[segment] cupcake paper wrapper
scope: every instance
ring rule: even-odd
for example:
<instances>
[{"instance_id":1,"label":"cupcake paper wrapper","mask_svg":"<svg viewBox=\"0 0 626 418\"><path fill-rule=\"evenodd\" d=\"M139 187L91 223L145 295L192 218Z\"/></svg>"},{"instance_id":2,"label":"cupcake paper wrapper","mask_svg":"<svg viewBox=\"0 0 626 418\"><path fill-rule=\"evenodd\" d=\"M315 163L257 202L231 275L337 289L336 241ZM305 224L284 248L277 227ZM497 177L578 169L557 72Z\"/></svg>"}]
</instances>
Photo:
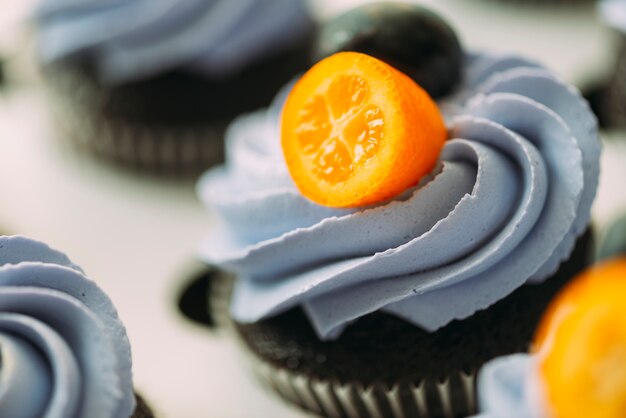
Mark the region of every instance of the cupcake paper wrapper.
<instances>
[{"instance_id":1,"label":"cupcake paper wrapper","mask_svg":"<svg viewBox=\"0 0 626 418\"><path fill-rule=\"evenodd\" d=\"M472 371L468 373L461 371L441 381L423 381L418 384L406 383L399 383L390 388L384 384L374 384L367 387L358 382L345 382L321 380L286 370L273 367L266 363L262 363L251 356L246 356L251 358L253 369L262 382L270 387L286 400L323 416L335 418L406 418L410 417L431 418L450 418L470 416L476 412L475 397L476 373Z\"/></svg>"},{"instance_id":2,"label":"cupcake paper wrapper","mask_svg":"<svg viewBox=\"0 0 626 418\"><path fill-rule=\"evenodd\" d=\"M232 292L232 283L233 277L221 271L216 271L211 278L211 283L207 297L209 298L208 306L210 306L211 311L211 315L218 329L224 327L233 328L233 321L229 313L229 308Z\"/></svg>"},{"instance_id":3,"label":"cupcake paper wrapper","mask_svg":"<svg viewBox=\"0 0 626 418\"><path fill-rule=\"evenodd\" d=\"M181 126L153 126L149 124L130 123L123 120L103 117L96 111L98 96L69 72L56 71L46 75L52 110L64 135L73 145L90 152L99 157L121 165L142 171L178 176L186 176L197 175L207 168L222 161L224 152L223 135L226 124L216 124Z\"/></svg>"}]
</instances>

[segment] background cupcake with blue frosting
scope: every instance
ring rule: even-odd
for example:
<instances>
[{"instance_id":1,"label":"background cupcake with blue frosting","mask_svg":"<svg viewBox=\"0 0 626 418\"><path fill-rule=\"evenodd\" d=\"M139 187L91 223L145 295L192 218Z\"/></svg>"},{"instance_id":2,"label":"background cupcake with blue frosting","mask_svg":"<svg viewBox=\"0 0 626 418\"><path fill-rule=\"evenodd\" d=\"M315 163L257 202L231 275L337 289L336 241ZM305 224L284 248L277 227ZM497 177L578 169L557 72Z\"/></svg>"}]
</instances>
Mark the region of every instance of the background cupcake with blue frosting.
<instances>
[{"instance_id":1,"label":"background cupcake with blue frosting","mask_svg":"<svg viewBox=\"0 0 626 418\"><path fill-rule=\"evenodd\" d=\"M279 87L308 66L308 44L315 25L304 1L276 0L265 1L191 0L173 1L81 2L58 0L45 0L40 3L35 15L38 28L39 56L45 78L49 83L57 112L66 136L87 149L112 161L151 171L178 174L194 174L223 158L222 136L225 127L236 115L267 105Z\"/></svg>"},{"instance_id":2,"label":"background cupcake with blue frosting","mask_svg":"<svg viewBox=\"0 0 626 418\"><path fill-rule=\"evenodd\" d=\"M149 418L154 416L143 401L134 394L131 369L132 365L130 346L126 332L111 301L96 284L85 276L82 270L61 253L40 242L18 236L0 236L0 356L2 363L0 370L0 416L15 418L37 418L41 417L68 418Z\"/></svg>"},{"instance_id":3,"label":"background cupcake with blue frosting","mask_svg":"<svg viewBox=\"0 0 626 418\"><path fill-rule=\"evenodd\" d=\"M396 119L416 106L434 115L423 93L405 93L414 99L403 101L404 93L374 89L394 79L404 92L413 90L405 75L361 54L339 53L318 63L293 87L289 85L268 110L239 118L228 131L226 164L203 175L198 186L200 197L219 219L199 250L202 259L236 274L229 312L239 336L252 354L258 374L283 397L305 409L326 416L466 416L475 409L474 375L485 362L501 354L527 351L540 314L559 288L586 265L590 241L586 232L597 185L600 148L596 120L580 93L537 63L515 56L461 52L459 78L452 78L447 92L435 96L446 125L411 114L406 125ZM388 180L396 188L396 175L406 175L399 159L384 167L396 150L384 148L397 139L394 126L425 129L427 141L442 132L445 139L437 162L424 177L390 197L380 192L378 202L351 192L378 193L377 187ZM439 18L415 6L395 5L401 13L413 16L416 27L441 28L432 32L434 46L451 32ZM380 3L355 11L371 19L379 9L393 6ZM337 206L327 203L348 183L348 191ZM364 62L372 63L371 72L360 71ZM379 166L390 170L366 177ZM345 197L366 203L346 204ZM449 48L432 48L446 55ZM386 107L396 99L400 107ZM434 79L439 72L424 72ZM374 74L385 74L383 83Z\"/></svg>"}]
</instances>

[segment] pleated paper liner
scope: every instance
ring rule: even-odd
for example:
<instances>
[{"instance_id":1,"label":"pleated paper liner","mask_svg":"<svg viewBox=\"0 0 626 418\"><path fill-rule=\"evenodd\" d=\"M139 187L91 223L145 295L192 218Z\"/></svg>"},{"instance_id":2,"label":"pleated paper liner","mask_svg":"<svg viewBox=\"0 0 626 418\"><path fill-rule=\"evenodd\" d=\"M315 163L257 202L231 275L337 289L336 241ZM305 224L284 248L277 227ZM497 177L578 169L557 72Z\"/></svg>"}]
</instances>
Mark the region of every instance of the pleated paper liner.
<instances>
[{"instance_id":1,"label":"pleated paper liner","mask_svg":"<svg viewBox=\"0 0 626 418\"><path fill-rule=\"evenodd\" d=\"M199 325L218 330L232 329L232 320L229 315L229 305L234 277L230 274L222 270L208 266L198 261L194 261L187 266L181 274L182 284L175 301L179 312L187 319Z\"/></svg>"},{"instance_id":2,"label":"pleated paper liner","mask_svg":"<svg viewBox=\"0 0 626 418\"><path fill-rule=\"evenodd\" d=\"M227 122L215 122L210 124L166 125L155 123L135 123L119 118L104 116L100 110L98 94L71 71L52 71L46 74L51 107L63 139L67 139L71 145L114 164L144 172L156 173L176 177L190 177L198 175L207 168L223 161L224 148L223 137Z\"/></svg>"},{"instance_id":3,"label":"pleated paper liner","mask_svg":"<svg viewBox=\"0 0 626 418\"><path fill-rule=\"evenodd\" d=\"M242 351L262 386L270 388L284 400L305 410L325 417L342 418L462 418L476 413L476 373L485 361L506 352L521 352L527 350L527 342L520 342L516 348L493 349L478 356L474 351L475 347L465 347L463 343L454 344L454 332L450 333L447 355L428 358L419 354L412 355L415 340L399 332L394 341L373 335L370 347L357 335L366 332L364 328L347 335L345 339L350 340L356 336L356 341L325 344L327 349L303 346L299 340L296 344L288 338L273 341L282 348L278 349L269 341L275 337L271 334L251 337L236 323L243 344ZM333 349L338 352L354 345L353 355L358 360L341 363L333 353ZM456 369L454 364L459 362L458 357L465 357L476 364L475 368ZM278 359L266 356L262 347L274 350ZM398 351L398 345L406 345L405 353ZM412 373L421 366L425 373ZM457 358L446 363L448 354ZM488 338L483 330L480 338ZM256 338L256 343L250 343L250 338ZM372 351L363 356L362 351ZM382 370L388 366L387 374ZM402 357L399 362L394 356ZM398 364L405 363L405 369ZM371 334L377 334L373 328Z\"/></svg>"},{"instance_id":4,"label":"pleated paper liner","mask_svg":"<svg viewBox=\"0 0 626 418\"><path fill-rule=\"evenodd\" d=\"M366 386L357 381L343 382L336 380L322 380L295 373L285 369L276 369L253 358L251 362L255 373L263 384L269 386L284 399L309 411L325 417L341 418L462 418L476 413L476 371L458 373L450 376L441 381L433 380L424 380L416 384L406 382L398 383L390 387L382 383L371 384Z\"/></svg>"}]
</instances>

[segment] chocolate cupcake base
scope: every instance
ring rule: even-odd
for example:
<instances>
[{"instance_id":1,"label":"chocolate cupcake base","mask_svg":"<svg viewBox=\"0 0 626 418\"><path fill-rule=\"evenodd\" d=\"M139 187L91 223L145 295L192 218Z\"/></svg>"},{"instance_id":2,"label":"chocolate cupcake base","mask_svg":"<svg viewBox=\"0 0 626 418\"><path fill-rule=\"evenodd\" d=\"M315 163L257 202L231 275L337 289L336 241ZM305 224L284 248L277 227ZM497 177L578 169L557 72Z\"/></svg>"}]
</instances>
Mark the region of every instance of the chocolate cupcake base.
<instances>
[{"instance_id":1,"label":"chocolate cupcake base","mask_svg":"<svg viewBox=\"0 0 626 418\"><path fill-rule=\"evenodd\" d=\"M283 398L307 411L329 417L370 418L451 418L464 417L475 413L475 375L484 363L498 356L528 351L537 324L545 308L558 291L577 273L587 267L591 253L591 232L587 231L579 240L568 261L563 263L558 272L541 284L523 286L502 300L464 320L456 320L432 334L391 315L376 312L354 321L336 341L320 341L302 310L296 308L274 317L252 324L231 323L246 348L254 369L264 385L269 386ZM228 275L212 274L211 285L222 293L212 295L211 300L225 297L224 286L229 280ZM212 303L213 315L224 315L215 311L225 306Z\"/></svg>"}]
</instances>

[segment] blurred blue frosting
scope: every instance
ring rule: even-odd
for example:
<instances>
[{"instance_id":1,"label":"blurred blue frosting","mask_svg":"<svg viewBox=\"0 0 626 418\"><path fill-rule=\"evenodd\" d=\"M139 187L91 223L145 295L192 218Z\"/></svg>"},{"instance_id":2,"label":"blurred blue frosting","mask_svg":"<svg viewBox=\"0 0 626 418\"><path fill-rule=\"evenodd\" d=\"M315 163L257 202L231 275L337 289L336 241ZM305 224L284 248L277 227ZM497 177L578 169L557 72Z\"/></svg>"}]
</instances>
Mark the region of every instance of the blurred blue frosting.
<instances>
[{"instance_id":1,"label":"blurred blue frosting","mask_svg":"<svg viewBox=\"0 0 626 418\"><path fill-rule=\"evenodd\" d=\"M290 178L280 149L279 118L287 87L269 110L240 118L227 132L227 164L206 173L197 184L200 197L219 219L199 249L202 259L238 273L231 308L232 317L241 322L254 322L299 305L305 310L321 339L336 338L348 323L377 309L393 314L427 330L435 330L455 319L462 319L496 302L527 282L539 282L552 275L571 252L576 240L588 223L598 180L600 146L595 118L579 92L539 65L519 57L478 55L467 57L463 84L456 93L439 103L447 121L449 132L438 167L426 181L391 201L371 207L347 210L322 207L301 196Z\"/></svg>"},{"instance_id":2,"label":"blurred blue frosting","mask_svg":"<svg viewBox=\"0 0 626 418\"><path fill-rule=\"evenodd\" d=\"M0 417L23 418L129 418L136 407L132 384L130 348L125 330L110 300L95 283L84 276L83 272L64 255L39 242L17 236L0 236Z\"/></svg>"},{"instance_id":3,"label":"blurred blue frosting","mask_svg":"<svg viewBox=\"0 0 626 418\"><path fill-rule=\"evenodd\" d=\"M74 56L88 56L95 64L101 78L108 83L120 83L139 79L173 69L183 68L203 74L218 77L234 73L263 56L279 53L282 49L292 45L311 31L312 19L305 0L76 0L41 0L35 15L40 31L40 51L42 60L47 63Z\"/></svg>"},{"instance_id":4,"label":"blurred blue frosting","mask_svg":"<svg viewBox=\"0 0 626 418\"><path fill-rule=\"evenodd\" d=\"M602 0L599 4L600 13L605 22L610 26L622 32L626 32L626 0Z\"/></svg>"},{"instance_id":5,"label":"blurred blue frosting","mask_svg":"<svg viewBox=\"0 0 626 418\"><path fill-rule=\"evenodd\" d=\"M543 393L542 383L537 374L537 358L527 354L517 354L509 356L498 358L488 363L481 369L478 379L478 401L481 414L473 418L547 418L546 405Z\"/></svg>"}]
</instances>

